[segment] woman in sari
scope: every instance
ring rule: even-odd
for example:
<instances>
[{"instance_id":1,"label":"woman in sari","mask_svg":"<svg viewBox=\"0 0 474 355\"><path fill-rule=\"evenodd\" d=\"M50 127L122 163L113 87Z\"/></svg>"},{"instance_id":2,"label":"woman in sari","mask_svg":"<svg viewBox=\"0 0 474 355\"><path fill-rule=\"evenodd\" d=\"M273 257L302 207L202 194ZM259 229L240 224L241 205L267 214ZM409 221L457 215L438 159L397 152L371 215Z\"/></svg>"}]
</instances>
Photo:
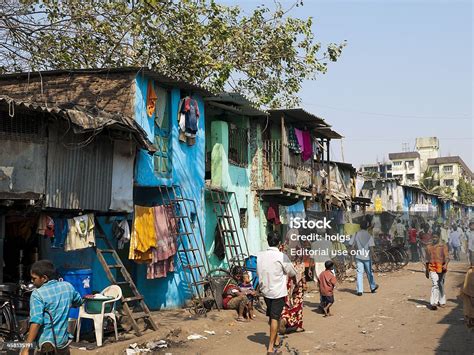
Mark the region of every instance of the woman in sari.
<instances>
[{"instance_id":1,"label":"woman in sari","mask_svg":"<svg viewBox=\"0 0 474 355\"><path fill-rule=\"evenodd\" d=\"M305 267L305 263L302 256L297 256L298 253L291 253L291 249L295 250L306 248L298 241L291 241L290 235L294 233L298 234L298 230L290 229L287 234L286 242L283 246L283 250L290 258L297 272L296 278L289 278L287 282L288 291L288 295L285 300L285 305L280 320L280 327L279 332L282 334L298 331L304 331L303 324L303 303L304 293L306 290Z\"/></svg>"}]
</instances>

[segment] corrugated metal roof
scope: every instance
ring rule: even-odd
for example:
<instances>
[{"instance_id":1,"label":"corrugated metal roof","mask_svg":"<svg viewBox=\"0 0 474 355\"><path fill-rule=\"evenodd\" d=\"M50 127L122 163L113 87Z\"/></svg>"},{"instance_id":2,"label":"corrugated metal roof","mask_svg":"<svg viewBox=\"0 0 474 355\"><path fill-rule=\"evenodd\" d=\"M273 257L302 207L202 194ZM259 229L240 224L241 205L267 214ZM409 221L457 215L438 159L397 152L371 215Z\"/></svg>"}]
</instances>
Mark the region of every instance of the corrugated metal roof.
<instances>
[{"instance_id":1,"label":"corrugated metal roof","mask_svg":"<svg viewBox=\"0 0 474 355\"><path fill-rule=\"evenodd\" d=\"M14 99L5 95L0 95L0 105L6 105L9 112L14 115L15 108L24 109L51 114L54 117L59 117L67 120L71 122L75 133L82 133L92 131L96 133L104 128L108 128L131 132L139 146L151 152L155 152L156 148L153 145L147 138L147 134L134 119L119 114L103 111L96 108L87 109L73 104L57 106L47 106L36 102Z\"/></svg>"},{"instance_id":2,"label":"corrugated metal roof","mask_svg":"<svg viewBox=\"0 0 474 355\"><path fill-rule=\"evenodd\" d=\"M45 206L51 208L80 210L108 211L110 206L112 185L113 159L113 141L106 139L96 139L85 147L70 149L65 148L63 143L73 141L75 137L71 132L63 138L63 127L52 127L50 131L46 188L46 199Z\"/></svg>"},{"instance_id":3,"label":"corrugated metal roof","mask_svg":"<svg viewBox=\"0 0 474 355\"><path fill-rule=\"evenodd\" d=\"M258 117L266 116L269 114L264 111L259 109L255 103L253 103L244 96L238 93L221 93L219 95L207 98L205 101L214 106L240 114L245 116Z\"/></svg>"}]
</instances>

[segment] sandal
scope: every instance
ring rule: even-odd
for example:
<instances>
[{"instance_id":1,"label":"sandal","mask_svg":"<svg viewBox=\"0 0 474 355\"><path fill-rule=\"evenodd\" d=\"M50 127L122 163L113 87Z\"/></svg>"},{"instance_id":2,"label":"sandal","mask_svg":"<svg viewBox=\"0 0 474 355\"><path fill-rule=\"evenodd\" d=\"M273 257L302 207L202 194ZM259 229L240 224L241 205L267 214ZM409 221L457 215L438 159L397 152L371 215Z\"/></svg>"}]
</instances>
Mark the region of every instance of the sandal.
<instances>
[{"instance_id":1,"label":"sandal","mask_svg":"<svg viewBox=\"0 0 474 355\"><path fill-rule=\"evenodd\" d=\"M248 320L243 317L238 317L236 320L236 321L241 322L248 322Z\"/></svg>"}]
</instances>

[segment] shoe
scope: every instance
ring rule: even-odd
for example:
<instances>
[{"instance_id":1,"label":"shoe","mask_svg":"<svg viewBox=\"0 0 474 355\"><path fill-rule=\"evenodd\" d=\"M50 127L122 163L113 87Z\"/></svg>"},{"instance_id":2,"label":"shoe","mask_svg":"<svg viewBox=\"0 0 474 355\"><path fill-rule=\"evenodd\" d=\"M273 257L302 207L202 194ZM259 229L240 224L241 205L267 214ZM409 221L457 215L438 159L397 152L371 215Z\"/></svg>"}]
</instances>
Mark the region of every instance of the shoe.
<instances>
[{"instance_id":1,"label":"shoe","mask_svg":"<svg viewBox=\"0 0 474 355\"><path fill-rule=\"evenodd\" d=\"M361 296L364 294L361 292L357 292L357 296Z\"/></svg>"},{"instance_id":2,"label":"shoe","mask_svg":"<svg viewBox=\"0 0 474 355\"><path fill-rule=\"evenodd\" d=\"M379 285L376 285L374 289L371 290L371 293L376 293L376 291L379 287Z\"/></svg>"},{"instance_id":3,"label":"shoe","mask_svg":"<svg viewBox=\"0 0 474 355\"><path fill-rule=\"evenodd\" d=\"M431 305L430 309L433 310L437 310L438 307L435 305Z\"/></svg>"}]
</instances>

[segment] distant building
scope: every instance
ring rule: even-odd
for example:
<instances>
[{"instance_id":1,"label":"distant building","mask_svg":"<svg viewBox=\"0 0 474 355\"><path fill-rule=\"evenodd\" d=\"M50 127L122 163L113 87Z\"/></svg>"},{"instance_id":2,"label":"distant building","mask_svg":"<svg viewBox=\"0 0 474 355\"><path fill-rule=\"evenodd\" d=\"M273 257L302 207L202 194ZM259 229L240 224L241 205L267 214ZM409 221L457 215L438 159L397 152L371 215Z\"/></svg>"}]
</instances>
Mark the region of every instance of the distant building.
<instances>
[{"instance_id":1,"label":"distant building","mask_svg":"<svg viewBox=\"0 0 474 355\"><path fill-rule=\"evenodd\" d=\"M359 171L363 173L375 173L379 174L377 176L381 178L391 178L392 176L392 163L390 162L378 162L380 163L372 164L367 164L361 165L360 169Z\"/></svg>"},{"instance_id":2,"label":"distant building","mask_svg":"<svg viewBox=\"0 0 474 355\"><path fill-rule=\"evenodd\" d=\"M440 186L452 188L451 189L453 193L453 197L458 198L457 186L459 185L459 180L463 178L471 184L473 183L473 174L465 162L458 156L449 156L447 157L439 157L431 159L428 159L427 163L428 167L435 174L435 179L439 181Z\"/></svg>"},{"instance_id":3,"label":"distant building","mask_svg":"<svg viewBox=\"0 0 474 355\"><path fill-rule=\"evenodd\" d=\"M439 158L439 139L436 137L420 137L416 139L416 145L415 143L416 151L420 154L421 170L422 172L425 171L428 165L428 159Z\"/></svg>"},{"instance_id":4,"label":"distant building","mask_svg":"<svg viewBox=\"0 0 474 355\"><path fill-rule=\"evenodd\" d=\"M421 164L420 153L416 152L413 152L390 153L389 158L392 163L392 177L397 179L403 184L410 185L419 184L420 179L422 174L421 169Z\"/></svg>"}]
</instances>

